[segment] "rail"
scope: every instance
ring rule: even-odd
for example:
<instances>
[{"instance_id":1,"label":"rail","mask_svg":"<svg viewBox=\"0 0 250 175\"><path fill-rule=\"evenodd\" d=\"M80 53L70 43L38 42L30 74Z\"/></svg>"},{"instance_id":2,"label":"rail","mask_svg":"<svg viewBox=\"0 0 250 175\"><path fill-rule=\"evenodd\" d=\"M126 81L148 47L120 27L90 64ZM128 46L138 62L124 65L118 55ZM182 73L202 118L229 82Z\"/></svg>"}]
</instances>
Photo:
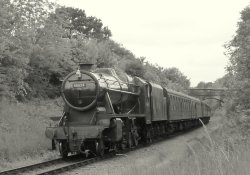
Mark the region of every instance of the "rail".
<instances>
[{"instance_id":1,"label":"rail","mask_svg":"<svg viewBox=\"0 0 250 175\"><path fill-rule=\"evenodd\" d=\"M35 164L27 166L14 169L10 170L5 170L7 171L0 172L0 175L7 175L11 174L10 175L23 173L28 172L33 170L42 168L50 166L63 162L63 159L61 158L57 158L59 159L56 159L48 161Z\"/></svg>"}]
</instances>

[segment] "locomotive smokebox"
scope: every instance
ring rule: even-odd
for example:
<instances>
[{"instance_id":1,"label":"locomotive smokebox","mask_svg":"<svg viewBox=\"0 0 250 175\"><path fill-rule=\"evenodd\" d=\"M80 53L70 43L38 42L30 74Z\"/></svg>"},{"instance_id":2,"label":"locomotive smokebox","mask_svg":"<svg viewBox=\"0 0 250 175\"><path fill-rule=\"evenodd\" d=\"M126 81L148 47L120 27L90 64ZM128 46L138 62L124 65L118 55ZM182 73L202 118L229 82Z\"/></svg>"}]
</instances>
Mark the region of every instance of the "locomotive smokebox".
<instances>
[{"instance_id":1,"label":"locomotive smokebox","mask_svg":"<svg viewBox=\"0 0 250 175\"><path fill-rule=\"evenodd\" d=\"M85 71L91 71L93 69L93 65L95 64L89 63L80 63L79 66L80 70Z\"/></svg>"},{"instance_id":2,"label":"locomotive smokebox","mask_svg":"<svg viewBox=\"0 0 250 175\"><path fill-rule=\"evenodd\" d=\"M94 64L86 63L81 63L78 70L74 71L67 75L62 84L61 90L63 99L68 106L78 111L86 111L91 109L95 107L98 101L100 105L108 106L114 107L112 106L123 104L125 110L130 111L137 101L133 99L135 99L139 96L139 91L136 86L120 80L116 73L113 69L109 68L98 69L94 71L92 69ZM112 113L116 111L111 110Z\"/></svg>"},{"instance_id":3,"label":"locomotive smokebox","mask_svg":"<svg viewBox=\"0 0 250 175\"><path fill-rule=\"evenodd\" d=\"M93 64L81 64L81 70L74 71L67 76L66 77L63 82L61 90L63 99L69 107L70 107L78 111L85 111L95 106L98 94L98 83L96 78L89 70L92 68Z\"/></svg>"}]
</instances>

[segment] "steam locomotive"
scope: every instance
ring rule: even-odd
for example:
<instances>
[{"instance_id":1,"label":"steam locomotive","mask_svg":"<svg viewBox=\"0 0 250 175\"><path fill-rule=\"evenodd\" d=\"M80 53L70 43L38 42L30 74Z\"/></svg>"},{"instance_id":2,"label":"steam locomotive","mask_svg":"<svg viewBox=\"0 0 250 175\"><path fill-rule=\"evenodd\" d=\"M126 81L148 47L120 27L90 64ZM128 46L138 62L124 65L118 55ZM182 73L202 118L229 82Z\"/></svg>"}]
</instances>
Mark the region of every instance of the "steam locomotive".
<instances>
[{"instance_id":1,"label":"steam locomotive","mask_svg":"<svg viewBox=\"0 0 250 175\"><path fill-rule=\"evenodd\" d=\"M46 136L59 146L59 150L62 157L67 157L69 153L82 153L91 152L97 155L103 155L105 151L110 150L123 149L127 147L135 147L140 143L150 143L156 137L199 125L201 120L205 123L209 122L211 111L208 105L200 100L178 92L173 91L154 83L148 82L138 77L131 77L127 75L121 79L112 68L103 68L92 70L92 64L81 64L79 69L67 75L62 84L61 92L65 105L63 113L57 126L46 128Z\"/></svg>"}]
</instances>

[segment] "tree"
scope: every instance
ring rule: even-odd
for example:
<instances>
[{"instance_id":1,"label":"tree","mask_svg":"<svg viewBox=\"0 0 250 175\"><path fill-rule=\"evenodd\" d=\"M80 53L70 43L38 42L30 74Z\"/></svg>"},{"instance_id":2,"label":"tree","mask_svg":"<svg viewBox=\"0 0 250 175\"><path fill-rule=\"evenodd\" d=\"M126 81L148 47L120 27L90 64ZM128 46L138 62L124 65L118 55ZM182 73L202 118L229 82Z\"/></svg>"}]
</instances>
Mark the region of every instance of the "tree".
<instances>
[{"instance_id":1,"label":"tree","mask_svg":"<svg viewBox=\"0 0 250 175\"><path fill-rule=\"evenodd\" d=\"M132 76L135 76L143 78L144 76L145 70L143 65L140 61L139 59L135 59L134 61L129 61L131 62L127 63L125 70L126 73Z\"/></svg>"},{"instance_id":2,"label":"tree","mask_svg":"<svg viewBox=\"0 0 250 175\"><path fill-rule=\"evenodd\" d=\"M83 10L63 7L59 7L46 19L43 27L38 29L36 37L36 41L29 64L33 69L30 76L26 79L27 81L33 89L33 95L38 96L45 96L54 97L59 95L59 90L60 80L71 71L76 69L80 62L90 63L96 64L97 67L113 67L116 63L116 56L111 51L108 41L104 38L100 39L97 31L95 35L91 35L83 31L82 28L84 26L93 25L88 22L88 18ZM45 86L43 88L37 89L42 82ZM102 34L101 28L102 24L98 25L100 28L100 34ZM93 24L94 27L97 27Z\"/></svg>"},{"instance_id":3,"label":"tree","mask_svg":"<svg viewBox=\"0 0 250 175\"><path fill-rule=\"evenodd\" d=\"M190 80L188 79L187 78L184 74L183 76L183 73L180 72L179 69L175 68L170 68L168 69L164 69L163 72L165 77L171 81L175 83L179 84L183 87L187 89L190 87Z\"/></svg>"},{"instance_id":4,"label":"tree","mask_svg":"<svg viewBox=\"0 0 250 175\"><path fill-rule=\"evenodd\" d=\"M228 72L233 76L234 76L236 81L233 88L238 89L238 91L236 99L237 103L243 107L244 108L249 108L250 106L250 51L250 6L247 6L246 8L242 10L241 15L240 21L238 23L238 28L235 35L232 40L225 45L226 51L226 53L229 57L229 65L227 68Z\"/></svg>"},{"instance_id":5,"label":"tree","mask_svg":"<svg viewBox=\"0 0 250 175\"><path fill-rule=\"evenodd\" d=\"M218 79L213 83L213 87L216 88L227 88L229 89L233 87L232 85L234 84L235 80L233 75L229 73L227 73L227 74L223 76L224 77Z\"/></svg>"},{"instance_id":6,"label":"tree","mask_svg":"<svg viewBox=\"0 0 250 175\"><path fill-rule=\"evenodd\" d=\"M10 96L20 96L21 92L24 92L24 96L29 89L29 85L25 81L28 75L30 70L32 69L29 64L30 62L30 58L33 52L35 45L36 41L37 29L43 27L46 18L53 4L46 0L5 0L0 2L0 21L2 25L0 27L0 65L4 66L7 70L5 72L6 78L5 78L7 86L9 87Z\"/></svg>"},{"instance_id":7,"label":"tree","mask_svg":"<svg viewBox=\"0 0 250 175\"><path fill-rule=\"evenodd\" d=\"M62 27L69 30L68 38L69 38L74 34L80 33L85 35L87 37L85 38L105 39L109 39L110 36L111 38L111 31L107 28L109 27L103 27L103 24L101 20L95 17L91 16L90 17L86 16L85 11L81 9L69 7L60 7L55 10L55 13L50 15L50 18L59 25L62 25Z\"/></svg>"},{"instance_id":8,"label":"tree","mask_svg":"<svg viewBox=\"0 0 250 175\"><path fill-rule=\"evenodd\" d=\"M201 82L200 81L196 87L197 88L212 88L213 87L213 83L211 82L207 82L207 83L202 81Z\"/></svg>"}]
</instances>

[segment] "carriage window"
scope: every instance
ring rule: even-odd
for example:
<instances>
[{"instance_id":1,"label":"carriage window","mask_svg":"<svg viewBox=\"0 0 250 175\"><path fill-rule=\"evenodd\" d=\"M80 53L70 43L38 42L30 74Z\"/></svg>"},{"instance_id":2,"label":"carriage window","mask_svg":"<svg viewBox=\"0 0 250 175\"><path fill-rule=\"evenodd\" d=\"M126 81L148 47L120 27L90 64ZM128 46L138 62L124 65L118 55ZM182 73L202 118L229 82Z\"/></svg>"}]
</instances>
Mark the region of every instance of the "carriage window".
<instances>
[{"instance_id":1,"label":"carriage window","mask_svg":"<svg viewBox=\"0 0 250 175\"><path fill-rule=\"evenodd\" d=\"M180 110L180 106L181 102L180 104L180 98L178 98L178 110Z\"/></svg>"},{"instance_id":2,"label":"carriage window","mask_svg":"<svg viewBox=\"0 0 250 175\"><path fill-rule=\"evenodd\" d=\"M174 110L176 110L176 97L174 97Z\"/></svg>"},{"instance_id":3,"label":"carriage window","mask_svg":"<svg viewBox=\"0 0 250 175\"><path fill-rule=\"evenodd\" d=\"M151 97L150 96L150 89L148 85L146 89L147 89L147 98Z\"/></svg>"},{"instance_id":4,"label":"carriage window","mask_svg":"<svg viewBox=\"0 0 250 175\"><path fill-rule=\"evenodd\" d=\"M171 102L172 110L174 110L174 100L172 95L171 97Z\"/></svg>"},{"instance_id":5,"label":"carriage window","mask_svg":"<svg viewBox=\"0 0 250 175\"><path fill-rule=\"evenodd\" d=\"M176 96L176 110L178 110L178 98Z\"/></svg>"},{"instance_id":6,"label":"carriage window","mask_svg":"<svg viewBox=\"0 0 250 175\"><path fill-rule=\"evenodd\" d=\"M185 111L185 100L183 100L183 107Z\"/></svg>"},{"instance_id":7,"label":"carriage window","mask_svg":"<svg viewBox=\"0 0 250 175\"><path fill-rule=\"evenodd\" d=\"M172 95L170 95L170 108L173 109L173 108Z\"/></svg>"},{"instance_id":8,"label":"carriage window","mask_svg":"<svg viewBox=\"0 0 250 175\"><path fill-rule=\"evenodd\" d=\"M175 110L177 111L178 102L176 96L175 99Z\"/></svg>"},{"instance_id":9,"label":"carriage window","mask_svg":"<svg viewBox=\"0 0 250 175\"><path fill-rule=\"evenodd\" d=\"M182 102L183 100L183 111L185 111L185 100L183 98Z\"/></svg>"},{"instance_id":10,"label":"carriage window","mask_svg":"<svg viewBox=\"0 0 250 175\"><path fill-rule=\"evenodd\" d=\"M171 102L172 110L174 110L174 98L175 97L171 96Z\"/></svg>"},{"instance_id":11,"label":"carriage window","mask_svg":"<svg viewBox=\"0 0 250 175\"><path fill-rule=\"evenodd\" d=\"M179 97L178 99L178 108L180 111L181 107L181 101Z\"/></svg>"},{"instance_id":12,"label":"carriage window","mask_svg":"<svg viewBox=\"0 0 250 175\"><path fill-rule=\"evenodd\" d=\"M177 112L177 107L178 101L177 103L177 98L175 96L175 109Z\"/></svg>"}]
</instances>

